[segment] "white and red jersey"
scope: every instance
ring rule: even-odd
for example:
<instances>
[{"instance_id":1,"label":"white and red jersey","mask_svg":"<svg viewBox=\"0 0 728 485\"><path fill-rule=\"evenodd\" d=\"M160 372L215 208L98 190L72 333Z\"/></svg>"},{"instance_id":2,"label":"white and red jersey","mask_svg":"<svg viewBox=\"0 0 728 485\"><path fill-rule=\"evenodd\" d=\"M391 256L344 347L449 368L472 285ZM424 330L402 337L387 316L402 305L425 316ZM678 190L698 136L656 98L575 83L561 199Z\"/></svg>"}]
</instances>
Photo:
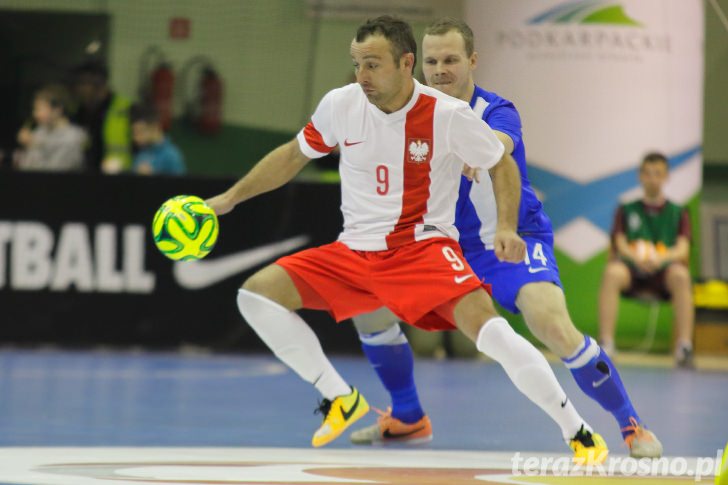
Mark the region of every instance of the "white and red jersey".
<instances>
[{"instance_id":1,"label":"white and red jersey","mask_svg":"<svg viewBox=\"0 0 728 485\"><path fill-rule=\"evenodd\" d=\"M504 147L486 123L472 112L468 104L415 81L414 92L409 102L398 111L387 114L368 101L359 84L352 84L331 91L322 99L311 120L297 136L301 150L307 157L318 158L329 152L338 144L341 152L339 169L342 189L342 211L344 218L344 228L338 239L353 250L376 251L395 248L415 241L445 236L458 240L458 232L454 225L456 203L464 163L477 168L488 169L497 163L503 155Z\"/></svg>"}]
</instances>

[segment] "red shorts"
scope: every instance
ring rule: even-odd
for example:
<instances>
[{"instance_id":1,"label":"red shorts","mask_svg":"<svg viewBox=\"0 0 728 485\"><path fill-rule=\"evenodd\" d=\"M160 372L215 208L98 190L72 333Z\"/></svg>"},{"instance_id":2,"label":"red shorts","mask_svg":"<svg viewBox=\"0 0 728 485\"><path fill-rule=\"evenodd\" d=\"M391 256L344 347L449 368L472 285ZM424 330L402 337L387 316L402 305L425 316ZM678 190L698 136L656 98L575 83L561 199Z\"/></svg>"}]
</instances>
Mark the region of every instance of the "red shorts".
<instances>
[{"instance_id":1,"label":"red shorts","mask_svg":"<svg viewBox=\"0 0 728 485\"><path fill-rule=\"evenodd\" d=\"M453 315L454 304L461 297L483 286L489 291L489 286L482 283L466 262L457 243L449 238L433 238L389 250L379 251L357 251L349 249L345 244L338 242L310 249L279 259L276 263L284 268L291 277L301 296L304 308L327 310L338 322L386 306L405 322L426 330L451 330L456 328Z\"/></svg>"}]
</instances>

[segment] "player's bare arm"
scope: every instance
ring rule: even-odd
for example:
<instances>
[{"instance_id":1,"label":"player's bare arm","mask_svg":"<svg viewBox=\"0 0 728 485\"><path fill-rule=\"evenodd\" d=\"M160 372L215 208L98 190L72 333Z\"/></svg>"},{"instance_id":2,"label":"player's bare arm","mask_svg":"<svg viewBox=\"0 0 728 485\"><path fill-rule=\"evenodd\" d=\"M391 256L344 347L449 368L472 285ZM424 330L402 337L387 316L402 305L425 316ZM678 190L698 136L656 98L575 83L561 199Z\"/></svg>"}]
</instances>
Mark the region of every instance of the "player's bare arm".
<instances>
[{"instance_id":1,"label":"player's bare arm","mask_svg":"<svg viewBox=\"0 0 728 485\"><path fill-rule=\"evenodd\" d=\"M518 236L517 231L521 189L520 172L516 163L511 154L514 148L514 143L510 136L494 129L495 134L505 147L504 156L490 171L497 208L497 216L498 222L494 238L495 254L502 261L517 263L524 259L526 248L525 242Z\"/></svg>"},{"instance_id":2,"label":"player's bare arm","mask_svg":"<svg viewBox=\"0 0 728 485\"><path fill-rule=\"evenodd\" d=\"M263 193L271 191L282 186L294 178L310 160L300 149L298 142L295 138L288 142L278 147L267 154L249 172L227 191L211 198L205 202L219 215L227 214L238 204Z\"/></svg>"},{"instance_id":3,"label":"player's bare arm","mask_svg":"<svg viewBox=\"0 0 728 485\"><path fill-rule=\"evenodd\" d=\"M664 255L658 255L657 261L658 269L662 269L671 264L676 262L687 263L689 259L690 244L688 238L683 236L679 236L674 246L670 247Z\"/></svg>"},{"instance_id":4,"label":"player's bare arm","mask_svg":"<svg viewBox=\"0 0 728 485\"><path fill-rule=\"evenodd\" d=\"M505 149L504 153L511 154L515 148L514 143L511 137L507 134L503 132L497 130L493 130L496 136L503 144Z\"/></svg>"},{"instance_id":5,"label":"player's bare arm","mask_svg":"<svg viewBox=\"0 0 728 485\"><path fill-rule=\"evenodd\" d=\"M630 247L627 239L624 233L619 232L615 234L614 239L615 248L617 252L617 256L630 262L636 260L636 256Z\"/></svg>"},{"instance_id":6,"label":"player's bare arm","mask_svg":"<svg viewBox=\"0 0 728 485\"><path fill-rule=\"evenodd\" d=\"M493 167L489 171L492 181L497 208L497 217L498 221L494 239L495 253L499 260L516 263L522 261L525 256L525 242L516 234L519 209L521 188L520 173L515 161L510 154L505 154L501 160Z\"/></svg>"},{"instance_id":7,"label":"player's bare arm","mask_svg":"<svg viewBox=\"0 0 728 485\"><path fill-rule=\"evenodd\" d=\"M614 237L614 242L616 251L619 258L629 263L636 265L642 272L648 272L647 269L640 266L639 261L635 252L630 246L626 236L624 233L616 233Z\"/></svg>"},{"instance_id":8,"label":"player's bare arm","mask_svg":"<svg viewBox=\"0 0 728 485\"><path fill-rule=\"evenodd\" d=\"M633 265L641 272L647 274L653 273L656 269L648 260L642 260L638 258L636 253L630 245L625 234L623 233L617 233L615 236L615 245L618 256L625 261Z\"/></svg>"}]
</instances>

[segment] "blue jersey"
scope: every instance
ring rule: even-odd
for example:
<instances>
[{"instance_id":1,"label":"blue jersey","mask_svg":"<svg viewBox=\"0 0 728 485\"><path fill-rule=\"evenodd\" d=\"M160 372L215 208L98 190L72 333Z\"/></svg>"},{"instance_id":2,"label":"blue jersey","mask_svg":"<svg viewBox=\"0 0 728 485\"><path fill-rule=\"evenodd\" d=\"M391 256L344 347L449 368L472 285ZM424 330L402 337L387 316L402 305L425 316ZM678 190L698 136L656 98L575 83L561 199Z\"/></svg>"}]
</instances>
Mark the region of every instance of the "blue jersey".
<instances>
[{"instance_id":1,"label":"blue jersey","mask_svg":"<svg viewBox=\"0 0 728 485\"><path fill-rule=\"evenodd\" d=\"M179 175L184 174L186 170L184 160L181 153L177 147L165 136L161 142L143 148L135 155L133 165L133 170L136 170L140 165L147 164L151 167L152 173L157 174Z\"/></svg>"},{"instance_id":2,"label":"blue jersey","mask_svg":"<svg viewBox=\"0 0 728 485\"><path fill-rule=\"evenodd\" d=\"M514 148L512 155L519 168L522 188L517 231L527 244L526 261L517 264L500 262L492 251L497 219L496 204L491 181L487 174L481 174L480 183L474 183L462 177L456 211L456 226L460 234L459 241L466 259L475 273L486 283L491 284L493 297L501 306L514 313L519 313L516 302L519 291L526 284L538 282L548 282L561 286L558 268L554 257L552 225L533 189L527 175L526 159L519 114L512 102L477 86L469 105L493 129L507 134L513 140Z\"/></svg>"},{"instance_id":3,"label":"blue jersey","mask_svg":"<svg viewBox=\"0 0 728 485\"><path fill-rule=\"evenodd\" d=\"M513 103L491 92L486 91L476 85L470 106L492 129L505 133L513 140L514 148L512 155L519 167L521 179L521 198L518 225L518 232L522 235L531 235L550 236L552 232L552 225L533 189L530 184L527 173L525 149L523 141L520 116ZM456 211L456 225L460 234L459 242L465 251L473 250L492 249L497 218L495 199L491 182L487 174L481 174L481 183L474 183L462 177Z\"/></svg>"}]
</instances>

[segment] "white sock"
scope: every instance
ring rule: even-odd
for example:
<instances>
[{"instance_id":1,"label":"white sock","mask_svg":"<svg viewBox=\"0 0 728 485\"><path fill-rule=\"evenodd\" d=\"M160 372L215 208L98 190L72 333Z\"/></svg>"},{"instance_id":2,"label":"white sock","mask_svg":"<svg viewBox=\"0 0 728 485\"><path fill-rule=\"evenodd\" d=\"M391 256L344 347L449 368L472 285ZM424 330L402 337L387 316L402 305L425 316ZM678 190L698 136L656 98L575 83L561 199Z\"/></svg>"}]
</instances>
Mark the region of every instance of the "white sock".
<instances>
[{"instance_id":1,"label":"white sock","mask_svg":"<svg viewBox=\"0 0 728 485\"><path fill-rule=\"evenodd\" d=\"M319 341L315 334L300 316L269 299L241 288L237 298L238 308L245 319L257 334L276 356L305 380L313 384L326 399L333 400L338 396L350 394L351 388L338 373L324 354Z\"/></svg>"},{"instance_id":2,"label":"white sock","mask_svg":"<svg viewBox=\"0 0 728 485\"><path fill-rule=\"evenodd\" d=\"M674 354L675 358L679 360L685 358L686 352L692 351L692 342L688 340L682 340L682 339L677 342L676 348Z\"/></svg>"},{"instance_id":3,"label":"white sock","mask_svg":"<svg viewBox=\"0 0 728 485\"><path fill-rule=\"evenodd\" d=\"M386 330L376 333L365 333L357 332L362 343L373 346L396 345L406 344L408 341L405 335L398 324L394 323L391 327Z\"/></svg>"},{"instance_id":4,"label":"white sock","mask_svg":"<svg viewBox=\"0 0 728 485\"><path fill-rule=\"evenodd\" d=\"M692 350L692 341L682 339L678 341L678 348L690 350Z\"/></svg>"},{"instance_id":5,"label":"white sock","mask_svg":"<svg viewBox=\"0 0 728 485\"><path fill-rule=\"evenodd\" d=\"M479 332L476 344L479 350L499 363L518 389L548 414L561 428L562 435L567 442L571 440L583 425L586 430L592 431L576 410L557 380L545 357L528 341L513 330L503 317L495 317L486 322Z\"/></svg>"}]
</instances>

